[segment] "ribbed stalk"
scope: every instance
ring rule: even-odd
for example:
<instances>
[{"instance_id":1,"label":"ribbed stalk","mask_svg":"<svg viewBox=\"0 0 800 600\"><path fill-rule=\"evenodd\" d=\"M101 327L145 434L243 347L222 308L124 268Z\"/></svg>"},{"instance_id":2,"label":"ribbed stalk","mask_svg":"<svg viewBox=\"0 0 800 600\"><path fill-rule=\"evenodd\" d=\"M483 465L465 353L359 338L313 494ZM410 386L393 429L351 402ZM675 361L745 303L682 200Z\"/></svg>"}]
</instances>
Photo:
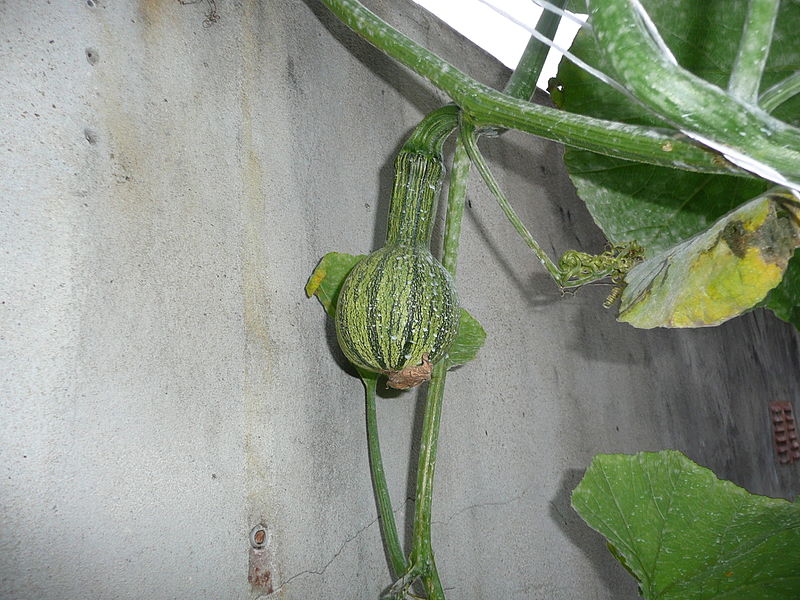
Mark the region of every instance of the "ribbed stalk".
<instances>
[{"instance_id":1,"label":"ribbed stalk","mask_svg":"<svg viewBox=\"0 0 800 600\"><path fill-rule=\"evenodd\" d=\"M536 89L536 85L543 66L550 50L549 46L538 40L535 36L531 36L518 65L510 77L502 92L506 95L522 99L531 99ZM561 19L561 15L544 9L535 27L536 31L551 40L555 38ZM566 7L568 0L555 0L551 3L556 7L562 9Z\"/></svg>"},{"instance_id":2,"label":"ribbed stalk","mask_svg":"<svg viewBox=\"0 0 800 600\"><path fill-rule=\"evenodd\" d=\"M387 245L402 244L428 247L430 243L437 196L442 176L443 168L442 162L438 157L407 151L401 151L394 162L396 172L392 194L387 233Z\"/></svg>"},{"instance_id":3,"label":"ribbed stalk","mask_svg":"<svg viewBox=\"0 0 800 600\"><path fill-rule=\"evenodd\" d=\"M762 109L770 113L783 103L796 95L800 92L800 71L792 74L783 80L774 85L761 94L758 103Z\"/></svg>"},{"instance_id":4,"label":"ribbed stalk","mask_svg":"<svg viewBox=\"0 0 800 600\"><path fill-rule=\"evenodd\" d=\"M462 119L460 138L464 143L467 154L475 165L484 181L497 200L501 208L515 229L532 250L554 280L561 286L561 274L558 268L532 236L516 213L489 169L478 148L474 124L467 118Z\"/></svg>"},{"instance_id":5,"label":"ribbed stalk","mask_svg":"<svg viewBox=\"0 0 800 600\"><path fill-rule=\"evenodd\" d=\"M435 367L428 391L420 447L415 514L413 528L413 546L410 558L410 563L420 569L430 597L439 600L444 600L444 595L435 567L431 539L431 526L433 491L439 429L441 420L442 406L447 366L442 362Z\"/></svg>"}]
</instances>

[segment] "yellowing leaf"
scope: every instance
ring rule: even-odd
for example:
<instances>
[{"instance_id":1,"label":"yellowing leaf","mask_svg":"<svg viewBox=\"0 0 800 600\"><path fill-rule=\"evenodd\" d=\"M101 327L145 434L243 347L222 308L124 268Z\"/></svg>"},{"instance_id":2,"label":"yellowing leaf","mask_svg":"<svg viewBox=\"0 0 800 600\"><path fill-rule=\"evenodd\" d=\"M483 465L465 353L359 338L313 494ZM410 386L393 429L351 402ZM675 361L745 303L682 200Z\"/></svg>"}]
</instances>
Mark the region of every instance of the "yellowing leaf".
<instances>
[{"instance_id":1,"label":"yellowing leaf","mask_svg":"<svg viewBox=\"0 0 800 600\"><path fill-rule=\"evenodd\" d=\"M305 289L306 293L309 298L316 293L321 283L327 275L327 270L321 263L312 274L307 283Z\"/></svg>"},{"instance_id":2,"label":"yellowing leaf","mask_svg":"<svg viewBox=\"0 0 800 600\"><path fill-rule=\"evenodd\" d=\"M789 260L800 243L800 232L795 211L783 196L773 193L760 196L726 215L706 231L645 261L631 270L626 279L628 284L622 296L619 320L640 328L667 327L697 327L717 325L753 307L780 283Z\"/></svg>"},{"instance_id":3,"label":"yellowing leaf","mask_svg":"<svg viewBox=\"0 0 800 600\"><path fill-rule=\"evenodd\" d=\"M305 290L308 297L316 295L326 312L331 316L335 313L336 303L340 289L346 277L355 265L362 259L364 255L351 255L344 253L330 252L322 258L307 282Z\"/></svg>"}]
</instances>

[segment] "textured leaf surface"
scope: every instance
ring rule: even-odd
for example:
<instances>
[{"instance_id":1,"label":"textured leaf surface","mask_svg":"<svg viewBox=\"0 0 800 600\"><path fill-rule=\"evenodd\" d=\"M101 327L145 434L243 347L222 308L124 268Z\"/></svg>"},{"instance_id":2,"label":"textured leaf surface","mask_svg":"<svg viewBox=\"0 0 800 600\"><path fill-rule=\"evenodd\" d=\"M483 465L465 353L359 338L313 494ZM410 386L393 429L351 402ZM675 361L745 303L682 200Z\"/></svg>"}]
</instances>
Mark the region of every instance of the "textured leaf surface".
<instances>
[{"instance_id":1,"label":"textured leaf surface","mask_svg":"<svg viewBox=\"0 0 800 600\"><path fill-rule=\"evenodd\" d=\"M322 258L307 282L305 290L308 297L316 295L328 315L334 317L339 292L346 277L352 269L365 255L352 255L344 253L330 252Z\"/></svg>"},{"instance_id":2,"label":"textured leaf surface","mask_svg":"<svg viewBox=\"0 0 800 600\"><path fill-rule=\"evenodd\" d=\"M713 472L694 463L677 451L629 455L597 455L572 495L572 506L588 524L607 538L613 552L638 580L644 597L648 599L671 600L786 600L800 597L800 504L751 494L730 482L717 479Z\"/></svg>"},{"instance_id":3,"label":"textured leaf surface","mask_svg":"<svg viewBox=\"0 0 800 600\"><path fill-rule=\"evenodd\" d=\"M791 260L780 285L770 292L763 305L771 310L780 318L792 324L800 331L800 250L796 250L794 256Z\"/></svg>"},{"instance_id":4,"label":"textured leaf surface","mask_svg":"<svg viewBox=\"0 0 800 600\"><path fill-rule=\"evenodd\" d=\"M768 183L757 180L727 176L700 174L615 159L567 147L564 160L580 196L609 240L615 243L634 240L645 247L647 256L654 256L705 230L726 213L766 190ZM681 66L716 85L726 88L747 13L748 0L641 0ZM558 75L560 107L570 111L624 122L658 126L667 126L651 113L625 96L566 61L562 61ZM800 23L800 2L782 2L776 25L773 43L762 82L762 91L800 69L800 44L792 43ZM571 51L613 76L600 57L594 38L584 30L576 39ZM800 121L800 95L777 108L773 115L795 125ZM774 291L775 301L766 304L784 318L796 309L785 304L794 296L791 290L781 291L785 284ZM663 152L671 151L667 143Z\"/></svg>"},{"instance_id":5,"label":"textured leaf surface","mask_svg":"<svg viewBox=\"0 0 800 600\"><path fill-rule=\"evenodd\" d=\"M485 331L478 321L462 308L459 321L459 330L457 336L449 350L447 358L448 368L464 364L474 359L485 341L486 335Z\"/></svg>"},{"instance_id":6,"label":"textured leaf surface","mask_svg":"<svg viewBox=\"0 0 800 600\"><path fill-rule=\"evenodd\" d=\"M612 243L619 243L634 240L645 248L646 256L653 256L698 233L703 231L728 212L767 189L769 184L759 180L686 172L622 160L585 151L571 149L565 152L565 163L581 198L586 202L595 220Z\"/></svg>"},{"instance_id":7,"label":"textured leaf surface","mask_svg":"<svg viewBox=\"0 0 800 600\"><path fill-rule=\"evenodd\" d=\"M719 324L753 307L780 283L789 260L800 243L800 233L794 223L794 217L766 195L755 199L725 216L706 231L634 267L626 277L627 285L622 296L619 319L641 328L664 327L699 327Z\"/></svg>"}]
</instances>

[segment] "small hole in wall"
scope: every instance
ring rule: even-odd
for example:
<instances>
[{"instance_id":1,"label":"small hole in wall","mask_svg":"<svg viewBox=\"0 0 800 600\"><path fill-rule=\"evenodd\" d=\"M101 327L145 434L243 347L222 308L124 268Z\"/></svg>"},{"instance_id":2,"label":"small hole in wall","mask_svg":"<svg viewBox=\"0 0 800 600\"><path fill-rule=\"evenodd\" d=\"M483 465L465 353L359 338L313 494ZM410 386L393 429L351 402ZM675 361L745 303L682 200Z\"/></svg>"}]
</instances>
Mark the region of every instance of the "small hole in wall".
<instances>
[{"instance_id":1,"label":"small hole in wall","mask_svg":"<svg viewBox=\"0 0 800 600\"><path fill-rule=\"evenodd\" d=\"M91 8L95 7L95 3L94 0L87 0L86 4L88 5L86 6L93 7Z\"/></svg>"},{"instance_id":2,"label":"small hole in wall","mask_svg":"<svg viewBox=\"0 0 800 600\"><path fill-rule=\"evenodd\" d=\"M89 144L93 145L97 143L97 134L87 127L84 131L84 136L86 140Z\"/></svg>"},{"instance_id":3,"label":"small hole in wall","mask_svg":"<svg viewBox=\"0 0 800 600\"><path fill-rule=\"evenodd\" d=\"M265 547L269 542L269 533L266 527L262 524L257 524L251 531L249 536L251 545L254 549L260 549Z\"/></svg>"},{"instance_id":4,"label":"small hole in wall","mask_svg":"<svg viewBox=\"0 0 800 600\"><path fill-rule=\"evenodd\" d=\"M88 63L93 66L96 65L99 59L99 55L97 50L93 48L86 48L85 53Z\"/></svg>"}]
</instances>

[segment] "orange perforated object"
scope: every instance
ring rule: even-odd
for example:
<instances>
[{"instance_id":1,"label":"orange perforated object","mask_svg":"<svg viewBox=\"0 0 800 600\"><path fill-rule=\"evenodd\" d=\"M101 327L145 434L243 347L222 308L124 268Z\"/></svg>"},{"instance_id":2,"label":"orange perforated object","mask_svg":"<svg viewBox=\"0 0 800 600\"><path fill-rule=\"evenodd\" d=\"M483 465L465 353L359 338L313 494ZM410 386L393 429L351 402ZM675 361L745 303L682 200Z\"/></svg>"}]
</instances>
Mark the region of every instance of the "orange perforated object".
<instances>
[{"instance_id":1,"label":"orange perforated object","mask_svg":"<svg viewBox=\"0 0 800 600\"><path fill-rule=\"evenodd\" d=\"M792 405L790 402L774 402L770 404L770 416L773 427L774 441L778 462L781 464L790 464L800 460L800 442L797 431Z\"/></svg>"}]
</instances>

